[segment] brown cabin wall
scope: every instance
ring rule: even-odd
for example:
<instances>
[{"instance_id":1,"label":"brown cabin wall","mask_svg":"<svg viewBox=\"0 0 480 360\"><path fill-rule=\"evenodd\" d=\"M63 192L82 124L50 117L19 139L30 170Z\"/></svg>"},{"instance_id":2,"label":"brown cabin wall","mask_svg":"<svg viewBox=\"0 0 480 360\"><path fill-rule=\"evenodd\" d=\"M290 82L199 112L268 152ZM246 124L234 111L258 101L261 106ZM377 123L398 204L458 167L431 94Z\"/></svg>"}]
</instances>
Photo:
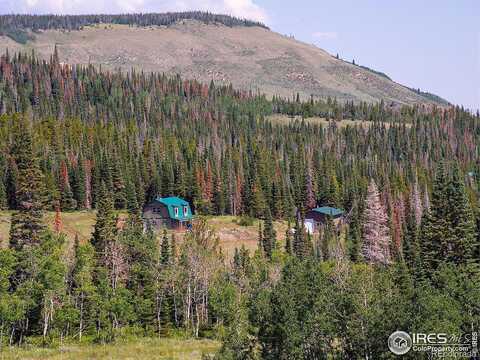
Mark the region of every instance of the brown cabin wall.
<instances>
[{"instance_id":1,"label":"brown cabin wall","mask_svg":"<svg viewBox=\"0 0 480 360\"><path fill-rule=\"evenodd\" d=\"M149 204L144 207L143 213L143 217L145 218L152 219L165 218L169 218L168 211L168 209L162 204Z\"/></svg>"},{"instance_id":2,"label":"brown cabin wall","mask_svg":"<svg viewBox=\"0 0 480 360\"><path fill-rule=\"evenodd\" d=\"M305 219L313 219L317 222L325 222L326 217L327 215L314 211L308 211L305 216ZM341 216L343 215L337 215L339 216L331 217L331 219L335 221L343 217Z\"/></svg>"},{"instance_id":3,"label":"brown cabin wall","mask_svg":"<svg viewBox=\"0 0 480 360\"><path fill-rule=\"evenodd\" d=\"M315 211L308 211L305 216L305 219L312 219L316 222L324 222L325 218L326 217L322 214Z\"/></svg>"},{"instance_id":4,"label":"brown cabin wall","mask_svg":"<svg viewBox=\"0 0 480 360\"><path fill-rule=\"evenodd\" d=\"M171 228L175 226L169 216L167 207L160 203L153 203L145 206L143 212L142 216L145 222L158 229L162 227L166 227Z\"/></svg>"},{"instance_id":5,"label":"brown cabin wall","mask_svg":"<svg viewBox=\"0 0 480 360\"><path fill-rule=\"evenodd\" d=\"M322 226L326 223L326 219L327 215L314 211L308 211L305 216L305 220L309 219L313 219L314 221L314 232L318 232L320 231ZM333 223L337 227L339 223L342 219L341 215L340 216L332 217Z\"/></svg>"}]
</instances>

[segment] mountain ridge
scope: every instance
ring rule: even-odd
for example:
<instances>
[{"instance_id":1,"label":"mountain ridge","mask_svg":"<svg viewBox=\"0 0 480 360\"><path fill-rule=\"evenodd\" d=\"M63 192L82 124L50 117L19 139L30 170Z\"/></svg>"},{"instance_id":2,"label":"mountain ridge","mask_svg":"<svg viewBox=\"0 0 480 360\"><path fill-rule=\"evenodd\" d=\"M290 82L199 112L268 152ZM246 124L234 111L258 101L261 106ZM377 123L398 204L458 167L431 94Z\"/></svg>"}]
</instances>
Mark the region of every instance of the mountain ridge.
<instances>
[{"instance_id":1,"label":"mountain ridge","mask_svg":"<svg viewBox=\"0 0 480 360\"><path fill-rule=\"evenodd\" d=\"M134 69L171 74L179 73L183 78L194 78L204 82L230 83L236 88L289 98L298 93L304 98L312 96L316 98L334 97L340 101L369 102L384 101L393 104L407 104L448 105L446 101L435 95L429 96L393 81L386 75L362 65L356 65L336 58L321 48L274 32L262 24L248 23L244 20L224 20L227 24L231 21L235 25L229 26L217 21L200 21L186 17L163 25L99 24L87 25L71 30L52 28L44 30L37 27L34 31L26 27L29 39L23 45L6 35L0 36L0 46L3 51L7 48L11 51L35 51L41 58L48 59L56 45L62 62L73 64L93 64L112 69L130 70ZM0 28L5 28L5 18L0 16Z\"/></svg>"}]
</instances>

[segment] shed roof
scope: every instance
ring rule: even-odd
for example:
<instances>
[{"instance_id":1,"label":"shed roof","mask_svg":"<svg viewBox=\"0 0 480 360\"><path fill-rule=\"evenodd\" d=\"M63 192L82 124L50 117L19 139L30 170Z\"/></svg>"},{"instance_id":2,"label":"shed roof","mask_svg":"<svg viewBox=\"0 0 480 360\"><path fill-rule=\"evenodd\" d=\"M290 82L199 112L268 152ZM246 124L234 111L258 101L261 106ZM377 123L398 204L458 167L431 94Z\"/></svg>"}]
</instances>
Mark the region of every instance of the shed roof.
<instances>
[{"instance_id":1,"label":"shed roof","mask_svg":"<svg viewBox=\"0 0 480 360\"><path fill-rule=\"evenodd\" d=\"M336 216L342 215L344 212L343 210L331 207L325 206L321 207L318 207L311 210L325 215Z\"/></svg>"},{"instance_id":2,"label":"shed roof","mask_svg":"<svg viewBox=\"0 0 480 360\"><path fill-rule=\"evenodd\" d=\"M166 198L157 197L156 200L157 201L167 206L185 206L190 204L185 200L178 197L164 197Z\"/></svg>"},{"instance_id":3,"label":"shed roof","mask_svg":"<svg viewBox=\"0 0 480 360\"><path fill-rule=\"evenodd\" d=\"M154 200L166 206L168 210L169 218L181 221L192 220L193 216L188 202L178 197L168 197L164 198L158 197ZM178 216L175 216L175 208L179 207ZM186 214L184 213L183 208L185 205L188 209Z\"/></svg>"}]
</instances>

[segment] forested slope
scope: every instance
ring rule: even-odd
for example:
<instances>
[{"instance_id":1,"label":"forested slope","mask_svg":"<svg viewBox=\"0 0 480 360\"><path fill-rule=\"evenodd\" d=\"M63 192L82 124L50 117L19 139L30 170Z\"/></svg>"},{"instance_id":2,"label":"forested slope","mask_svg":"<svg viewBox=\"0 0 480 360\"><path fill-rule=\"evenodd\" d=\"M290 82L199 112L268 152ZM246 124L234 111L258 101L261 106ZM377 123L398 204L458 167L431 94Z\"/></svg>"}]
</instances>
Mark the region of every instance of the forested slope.
<instances>
[{"instance_id":1,"label":"forested slope","mask_svg":"<svg viewBox=\"0 0 480 360\"><path fill-rule=\"evenodd\" d=\"M405 196L417 178L421 193L425 193L431 183L431 173L441 159L457 162L464 171L477 171L479 125L476 118L457 108L439 109L430 112L420 107L391 111L382 104L340 104L335 101L302 103L276 99L272 103L263 97L237 91L227 86L219 87L162 75L150 75L134 72L128 75L100 71L93 67L61 65L55 55L49 64L22 54L9 57L3 56L0 65L0 112L5 114L17 112L30 113L36 139L35 148L41 159L42 167L47 176L50 196L61 201L64 210L94 206L100 180L106 181L107 187L115 189L117 207L125 206L127 197L135 197L140 205L157 194L176 194L193 201L197 208L206 212L217 213L260 215L267 204L276 217L285 216L300 201L310 204L317 200L347 208L365 192L369 177L375 177L387 197L389 208L401 196ZM322 116L334 119L354 118L378 123L368 128L322 127L300 122L277 128L263 118L273 112ZM8 158L8 145L12 138L12 120L5 116L2 123L4 149L3 164L5 204L15 209L12 187L15 170ZM398 125L386 128L385 121Z\"/></svg>"},{"instance_id":2,"label":"forested slope","mask_svg":"<svg viewBox=\"0 0 480 360\"><path fill-rule=\"evenodd\" d=\"M113 342L125 336L171 336L179 333L195 337L217 337L224 342L217 359L381 358L390 356L385 340L395 330L465 334L480 326L479 156L480 118L457 107L441 108L422 106L392 108L382 103L341 103L334 99L304 102L276 97L271 101L260 95L221 86L157 74L108 72L92 67L62 65L56 52L48 63L26 54L8 54L0 58L0 205L12 210L9 248L0 250L0 335L0 343L56 345L65 341ZM237 249L231 262L226 260L216 233L201 216L180 243L176 237L144 231L139 212L145 202L158 194L182 196L193 204L196 214L232 214L260 219L257 250ZM90 242L75 241L72 263L64 261L65 239L59 226L48 232L42 218L45 209L55 209L57 213L94 207L98 213ZM327 220L321 234L306 235L302 222L306 210L318 204L343 208L349 216L340 230ZM268 116L276 113L307 117L316 116L332 120L326 125L298 120L276 126ZM273 219L283 219L291 224L285 234L285 246L280 246ZM335 125L344 118L370 122L368 126ZM114 209L125 209L129 219L120 227Z\"/></svg>"}]
</instances>

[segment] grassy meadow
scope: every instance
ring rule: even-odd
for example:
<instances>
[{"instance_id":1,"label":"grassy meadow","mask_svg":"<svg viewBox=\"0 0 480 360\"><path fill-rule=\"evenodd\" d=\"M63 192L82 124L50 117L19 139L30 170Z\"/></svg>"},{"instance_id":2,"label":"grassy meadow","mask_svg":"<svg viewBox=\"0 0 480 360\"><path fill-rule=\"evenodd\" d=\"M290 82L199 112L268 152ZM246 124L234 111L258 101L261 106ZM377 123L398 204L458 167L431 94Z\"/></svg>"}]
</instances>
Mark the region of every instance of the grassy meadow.
<instances>
[{"instance_id":1,"label":"grassy meadow","mask_svg":"<svg viewBox=\"0 0 480 360\"><path fill-rule=\"evenodd\" d=\"M241 225L240 217L230 216L209 216L207 219L209 224L214 228L218 235L223 253L229 258L233 256L235 248L239 248L243 245L252 252L256 250L258 241L258 220L253 220L249 225ZM81 243L90 240L95 222L95 211L77 211L75 212L67 212L61 213L62 231L67 238L66 249L66 253L70 255L75 237L77 235ZM0 211L0 247L4 247L8 246L11 211ZM274 224L279 244L283 244L287 227L286 222L281 222L277 221ZM55 212L47 212L45 216L45 222L53 229ZM178 240L182 241L185 232L175 231ZM126 215L122 213L119 213L120 218Z\"/></svg>"},{"instance_id":2,"label":"grassy meadow","mask_svg":"<svg viewBox=\"0 0 480 360\"><path fill-rule=\"evenodd\" d=\"M55 349L49 348L7 348L0 352L0 360L41 360L45 359L54 360L109 360L113 359L132 360L144 360L148 359L159 360L200 360L203 354L212 354L219 349L220 345L218 341L202 339L198 340L171 339L167 338L156 339L152 338L144 338L123 342L120 341L113 344L103 345L84 345L86 344L66 345Z\"/></svg>"},{"instance_id":3,"label":"grassy meadow","mask_svg":"<svg viewBox=\"0 0 480 360\"><path fill-rule=\"evenodd\" d=\"M366 128L372 126L375 122L364 120L355 120L351 119L333 120L328 120L322 117L309 117L304 119L305 122L312 125L319 125L326 126L331 125L335 123L338 128L341 128L349 126L351 127L360 126ZM267 119L276 125L287 125L296 121L302 121L302 116L291 116L283 114L274 114L267 117ZM392 126L392 123L384 122L386 128ZM412 127L411 124L407 123L404 125L408 128Z\"/></svg>"}]
</instances>

